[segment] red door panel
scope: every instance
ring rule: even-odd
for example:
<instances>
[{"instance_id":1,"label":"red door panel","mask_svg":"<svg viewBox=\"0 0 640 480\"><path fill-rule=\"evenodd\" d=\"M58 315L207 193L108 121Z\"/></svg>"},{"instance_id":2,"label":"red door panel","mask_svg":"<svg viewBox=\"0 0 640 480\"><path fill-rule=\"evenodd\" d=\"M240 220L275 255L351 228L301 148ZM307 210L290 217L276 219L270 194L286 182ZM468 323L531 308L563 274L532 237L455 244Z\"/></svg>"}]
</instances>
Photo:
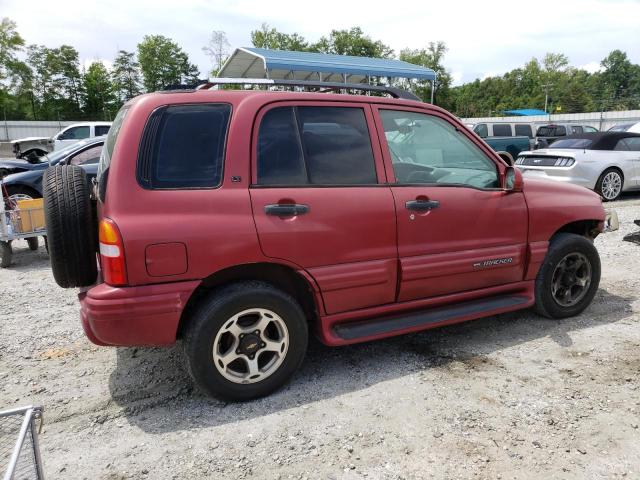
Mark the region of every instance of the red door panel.
<instances>
[{"instance_id":1,"label":"red door panel","mask_svg":"<svg viewBox=\"0 0 640 480\"><path fill-rule=\"evenodd\" d=\"M256 225L261 247L266 256L290 261L308 270L316 280L322 292L327 312L331 313L387 303L395 301L397 258L394 202L390 189L385 186L363 187L283 188L254 188L250 190ZM299 215L286 217L270 215L265 212L265 206L275 204L291 204L306 205L309 211Z\"/></svg>"}]
</instances>

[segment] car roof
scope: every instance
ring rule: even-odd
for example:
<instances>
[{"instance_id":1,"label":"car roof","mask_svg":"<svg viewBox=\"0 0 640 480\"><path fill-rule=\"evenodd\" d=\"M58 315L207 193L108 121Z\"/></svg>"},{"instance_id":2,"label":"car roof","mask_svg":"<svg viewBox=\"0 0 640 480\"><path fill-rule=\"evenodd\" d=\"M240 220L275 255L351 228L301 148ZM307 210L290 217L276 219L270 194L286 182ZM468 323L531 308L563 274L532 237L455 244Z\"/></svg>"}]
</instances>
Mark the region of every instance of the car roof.
<instances>
[{"instance_id":1,"label":"car roof","mask_svg":"<svg viewBox=\"0 0 640 480\"><path fill-rule=\"evenodd\" d=\"M592 141L591 145L587 148L590 150L613 150L620 139L627 138L640 138L640 134L627 132L614 132L609 131L605 132L583 133L570 135L562 138L562 140L577 139L588 139Z\"/></svg>"}]
</instances>

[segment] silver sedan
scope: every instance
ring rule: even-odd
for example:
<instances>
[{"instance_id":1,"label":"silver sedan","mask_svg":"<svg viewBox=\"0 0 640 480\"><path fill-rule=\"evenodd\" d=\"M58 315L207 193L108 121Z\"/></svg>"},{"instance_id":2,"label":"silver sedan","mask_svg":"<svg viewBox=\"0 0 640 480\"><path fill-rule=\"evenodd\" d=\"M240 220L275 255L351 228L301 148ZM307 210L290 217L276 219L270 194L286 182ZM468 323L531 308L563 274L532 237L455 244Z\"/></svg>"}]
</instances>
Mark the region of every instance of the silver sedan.
<instances>
[{"instance_id":1,"label":"silver sedan","mask_svg":"<svg viewBox=\"0 0 640 480\"><path fill-rule=\"evenodd\" d=\"M547 148L533 151L521 152L516 160L515 164L522 172L524 177L535 177L576 184L594 190L606 201L616 200L623 191L640 189L640 134L625 132L600 132L574 135L556 141Z\"/></svg>"}]
</instances>

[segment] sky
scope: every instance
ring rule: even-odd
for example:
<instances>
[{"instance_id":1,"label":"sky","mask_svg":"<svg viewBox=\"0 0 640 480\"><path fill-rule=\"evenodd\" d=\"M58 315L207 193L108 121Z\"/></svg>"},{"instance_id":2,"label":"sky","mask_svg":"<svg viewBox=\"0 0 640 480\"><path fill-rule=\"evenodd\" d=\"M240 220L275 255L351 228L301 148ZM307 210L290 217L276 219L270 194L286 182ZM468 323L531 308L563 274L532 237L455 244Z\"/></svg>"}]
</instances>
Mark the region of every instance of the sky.
<instances>
[{"instance_id":1,"label":"sky","mask_svg":"<svg viewBox=\"0 0 640 480\"><path fill-rule=\"evenodd\" d=\"M564 0L559 2L477 1L441 1L437 2L406 0L399 4L392 2L373 2L324 0L320 2L266 0L250 0L239 2L228 0L112 0L108 1L74 0L0 0L0 17L8 17L17 22L18 30L28 44L35 43L53 47L68 43L79 51L81 62L86 65L97 59L109 64L119 49L133 51L145 34L161 34L171 38L184 49L203 74L211 69L212 63L202 50L213 30L225 31L232 48L250 46L250 32L265 23L287 33L297 32L312 42L333 30L360 26L366 34L392 47L397 53L404 48L422 48L432 41L444 40L449 50L443 62L457 84L502 74L525 63L533 57L542 58L546 52L565 53L572 65L594 71L598 69L600 61L613 49L625 50L632 62L640 64L640 0Z\"/></svg>"}]
</instances>

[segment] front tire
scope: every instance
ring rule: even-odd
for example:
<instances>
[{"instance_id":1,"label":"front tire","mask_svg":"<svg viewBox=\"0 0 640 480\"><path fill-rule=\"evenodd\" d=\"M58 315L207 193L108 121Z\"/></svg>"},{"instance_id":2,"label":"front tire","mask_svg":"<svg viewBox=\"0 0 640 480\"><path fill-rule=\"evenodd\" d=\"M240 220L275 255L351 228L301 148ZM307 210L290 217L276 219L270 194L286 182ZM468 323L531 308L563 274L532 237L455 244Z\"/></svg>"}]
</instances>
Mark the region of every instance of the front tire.
<instances>
[{"instance_id":1,"label":"front tire","mask_svg":"<svg viewBox=\"0 0 640 480\"><path fill-rule=\"evenodd\" d=\"M596 184L595 191L602 197L604 201L615 201L621 194L623 189L624 181L622 173L618 170L614 168L611 168L604 171L599 178Z\"/></svg>"},{"instance_id":2,"label":"front tire","mask_svg":"<svg viewBox=\"0 0 640 480\"><path fill-rule=\"evenodd\" d=\"M592 302L600 282L601 267L598 252L591 241L580 235L565 233L559 233L551 239L546 257L537 275L535 283L535 311L545 317L557 319L578 315Z\"/></svg>"},{"instance_id":3,"label":"front tire","mask_svg":"<svg viewBox=\"0 0 640 480\"><path fill-rule=\"evenodd\" d=\"M249 400L269 394L286 383L301 364L307 348L308 330L306 319L300 306L291 296L263 282L242 282L225 287L215 292L196 308L186 327L183 339L183 348L188 369L195 383L207 394L229 400Z\"/></svg>"}]
</instances>

